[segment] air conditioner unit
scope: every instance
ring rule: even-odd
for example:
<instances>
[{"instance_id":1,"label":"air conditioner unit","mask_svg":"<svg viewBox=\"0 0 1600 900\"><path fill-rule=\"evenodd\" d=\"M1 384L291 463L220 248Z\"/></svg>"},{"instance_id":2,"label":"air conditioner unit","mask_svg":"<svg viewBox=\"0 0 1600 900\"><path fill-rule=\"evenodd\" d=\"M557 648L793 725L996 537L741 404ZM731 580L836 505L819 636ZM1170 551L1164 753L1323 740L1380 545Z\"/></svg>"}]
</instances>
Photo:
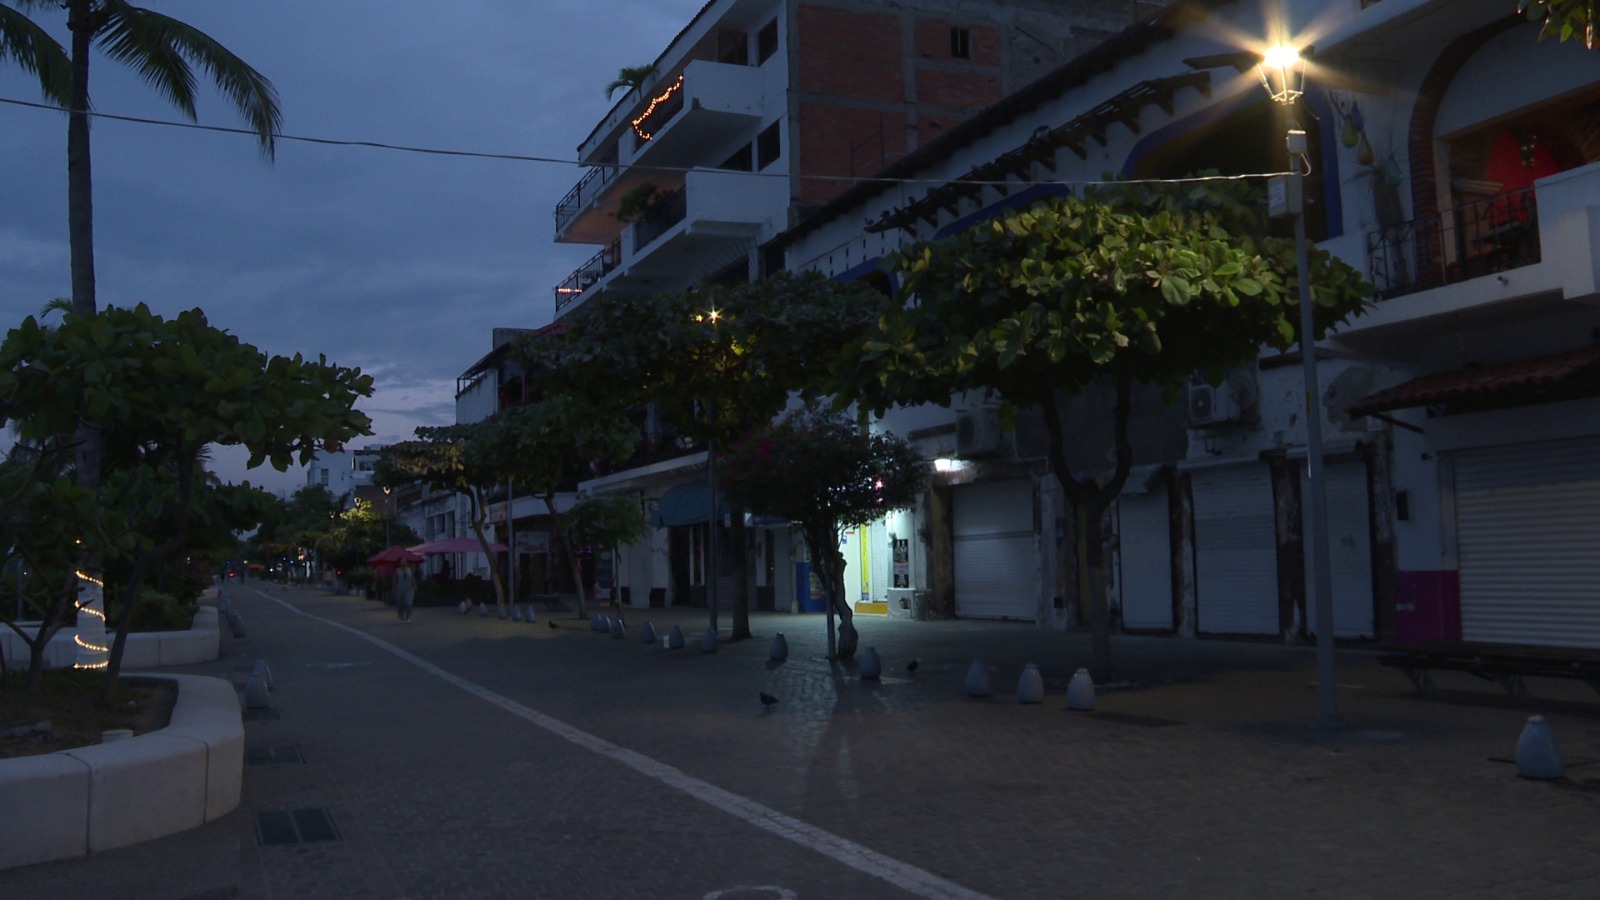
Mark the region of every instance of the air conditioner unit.
<instances>
[{"instance_id":1,"label":"air conditioner unit","mask_svg":"<svg viewBox=\"0 0 1600 900\"><path fill-rule=\"evenodd\" d=\"M1232 369L1221 385L1212 385L1203 372L1197 372L1192 376L1188 394L1188 425L1193 426L1209 426L1247 422L1252 420L1256 413L1258 394L1253 370Z\"/></svg>"},{"instance_id":2,"label":"air conditioner unit","mask_svg":"<svg viewBox=\"0 0 1600 900\"><path fill-rule=\"evenodd\" d=\"M998 456L1005 447L1005 430L998 410L984 408L960 413L957 418L956 455L964 460Z\"/></svg>"}]
</instances>

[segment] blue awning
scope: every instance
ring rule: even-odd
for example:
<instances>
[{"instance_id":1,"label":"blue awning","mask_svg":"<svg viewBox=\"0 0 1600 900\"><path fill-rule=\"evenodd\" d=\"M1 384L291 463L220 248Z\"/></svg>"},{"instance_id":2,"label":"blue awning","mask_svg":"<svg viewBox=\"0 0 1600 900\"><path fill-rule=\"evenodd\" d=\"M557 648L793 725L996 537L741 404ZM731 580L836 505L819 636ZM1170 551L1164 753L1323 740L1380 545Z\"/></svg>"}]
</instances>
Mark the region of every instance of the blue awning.
<instances>
[{"instance_id":1,"label":"blue awning","mask_svg":"<svg viewBox=\"0 0 1600 900\"><path fill-rule=\"evenodd\" d=\"M668 489L657 502L657 507L652 523L656 528L704 524L709 520L709 486L703 482L680 485ZM719 497L719 514L725 518L728 511L725 497Z\"/></svg>"}]
</instances>

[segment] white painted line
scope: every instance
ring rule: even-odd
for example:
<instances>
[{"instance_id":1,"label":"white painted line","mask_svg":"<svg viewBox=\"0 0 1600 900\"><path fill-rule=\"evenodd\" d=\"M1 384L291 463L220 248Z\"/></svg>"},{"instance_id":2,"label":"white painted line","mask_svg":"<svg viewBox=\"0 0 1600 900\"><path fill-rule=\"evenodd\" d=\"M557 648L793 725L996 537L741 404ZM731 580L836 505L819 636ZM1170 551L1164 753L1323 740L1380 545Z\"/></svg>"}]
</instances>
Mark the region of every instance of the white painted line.
<instances>
[{"instance_id":1,"label":"white painted line","mask_svg":"<svg viewBox=\"0 0 1600 900\"><path fill-rule=\"evenodd\" d=\"M481 699L585 749L619 763L758 828L819 853L915 895L933 900L987 900L991 898L920 868L888 856L699 779L669 765L600 738L466 680L364 631L305 612L291 603L252 588L257 595L281 605L292 612L349 633Z\"/></svg>"}]
</instances>

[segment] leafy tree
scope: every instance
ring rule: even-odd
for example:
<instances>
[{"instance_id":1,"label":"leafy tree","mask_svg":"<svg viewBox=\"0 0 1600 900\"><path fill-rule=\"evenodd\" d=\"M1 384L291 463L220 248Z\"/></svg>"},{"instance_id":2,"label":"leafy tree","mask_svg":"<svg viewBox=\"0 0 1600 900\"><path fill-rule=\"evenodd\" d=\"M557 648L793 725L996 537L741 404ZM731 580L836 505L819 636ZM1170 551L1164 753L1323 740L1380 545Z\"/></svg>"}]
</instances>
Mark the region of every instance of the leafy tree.
<instances>
[{"instance_id":1,"label":"leafy tree","mask_svg":"<svg viewBox=\"0 0 1600 900\"><path fill-rule=\"evenodd\" d=\"M794 394L806 399L825 391L828 366L842 345L871 326L885 307L886 297L861 285L841 284L816 273L784 273L738 286L709 285L697 291L660 295L609 295L574 312L568 332L538 339L520 348L526 369L539 372L548 394L564 394L609 406L654 403L668 426L708 447L713 454L782 414ZM743 496L731 492L732 533L727 550L738 573L732 605L733 638L749 638Z\"/></svg>"},{"instance_id":2,"label":"leafy tree","mask_svg":"<svg viewBox=\"0 0 1600 900\"><path fill-rule=\"evenodd\" d=\"M336 448L355 435L369 433L369 419L353 407L358 397L371 396L371 376L321 361L271 356L210 325L201 309L189 310L168 321L141 305L132 309L108 308L92 315L67 314L58 327L46 328L31 316L9 332L0 348L0 423L15 422L24 441L66 441L83 418L96 421L114 440L107 445L117 466L94 497L102 507L121 510L129 519L172 520L171 531L159 534L136 532L138 556L126 582L124 616L132 616L143 579L152 566L182 550L188 537L203 448L212 443L244 445L250 468L268 462L282 472L296 459L305 464L319 448ZM128 629L119 624L103 695L108 697L118 672ZM108 551L109 534L85 535L91 555Z\"/></svg>"},{"instance_id":3,"label":"leafy tree","mask_svg":"<svg viewBox=\"0 0 1600 900\"><path fill-rule=\"evenodd\" d=\"M557 492L574 489L579 473L588 464L623 459L633 448L637 433L615 403L589 402L572 395L548 392L533 403L507 411L486 433L484 456L500 479L526 489L542 499L565 548L576 588L578 616L586 615L586 597L574 543L615 543L641 539L649 530L635 505L635 522L609 503L582 505L568 512L577 519L564 523L556 503Z\"/></svg>"},{"instance_id":4,"label":"leafy tree","mask_svg":"<svg viewBox=\"0 0 1600 900\"><path fill-rule=\"evenodd\" d=\"M271 160L281 119L275 90L266 78L209 36L180 21L122 0L12 0L0 6L0 60L13 59L26 71L37 76L45 98L69 110L67 139L68 213L73 309L79 316L91 316L97 311L93 238L89 81L91 50L96 46L108 57L130 67L190 119L195 119L196 81L193 68L197 64L255 131L263 154ZM75 478L93 493L100 487L100 424L92 415L80 423ZM71 49L63 47L23 13L37 9L65 9ZM88 568L97 572L98 563L91 555Z\"/></svg>"},{"instance_id":5,"label":"leafy tree","mask_svg":"<svg viewBox=\"0 0 1600 900\"><path fill-rule=\"evenodd\" d=\"M641 89L646 81L657 72L657 67L653 64L643 66L629 67L621 67L618 77L606 86L605 93L608 100L619 90L637 91Z\"/></svg>"},{"instance_id":6,"label":"leafy tree","mask_svg":"<svg viewBox=\"0 0 1600 900\"><path fill-rule=\"evenodd\" d=\"M315 545L326 564L346 570L364 565L366 559L388 546L391 540L405 546L419 544L423 540L410 527L398 522L391 522L369 502L357 501L353 507L339 514L332 527L317 537Z\"/></svg>"},{"instance_id":7,"label":"leafy tree","mask_svg":"<svg viewBox=\"0 0 1600 900\"><path fill-rule=\"evenodd\" d=\"M1517 12L1543 21L1541 37L1554 34L1563 42L1580 34L1587 49L1594 49L1596 44L1596 23L1597 17L1595 0L1518 0Z\"/></svg>"},{"instance_id":8,"label":"leafy tree","mask_svg":"<svg viewBox=\"0 0 1600 900\"><path fill-rule=\"evenodd\" d=\"M830 607L841 618L837 646L830 626L829 657L852 658L858 642L851 605L847 602L844 587L844 559L839 547L841 529L863 526L880 519L892 510L910 507L925 488L926 466L912 447L894 434L866 434L843 416L808 410L782 419L733 444L724 455L724 483L753 499L757 510L785 518L800 526Z\"/></svg>"},{"instance_id":9,"label":"leafy tree","mask_svg":"<svg viewBox=\"0 0 1600 900\"><path fill-rule=\"evenodd\" d=\"M495 424L490 422L416 428L416 440L392 444L382 449L374 469L374 482L380 486L397 487L413 482L420 482L436 489L455 492L468 500L471 526L486 556L493 560L485 530L487 515L485 492L488 487L505 484L507 478ZM491 565L490 570L498 607L504 614L508 601L504 580L497 565Z\"/></svg>"},{"instance_id":10,"label":"leafy tree","mask_svg":"<svg viewBox=\"0 0 1600 900\"><path fill-rule=\"evenodd\" d=\"M650 534L651 526L644 516L636 495L607 495L582 499L557 520L557 527L567 547L569 558L572 562L580 599L579 616L587 615L581 603L583 592L581 574L577 568L575 545L583 544L615 550L618 546L642 541ZM612 594L614 606L620 606L620 590Z\"/></svg>"},{"instance_id":11,"label":"leafy tree","mask_svg":"<svg viewBox=\"0 0 1600 900\"><path fill-rule=\"evenodd\" d=\"M953 391L993 391L1010 409L1039 409L1047 426L1049 466L1064 494L1079 510L1080 589L1090 600L1094 645L1093 672L1104 678L1110 669L1109 634L1103 585L1102 515L1125 483L1133 457L1128 427L1135 384L1153 385L1175 397L1197 369L1219 380L1228 366L1252 364L1263 344L1286 348L1299 337L1294 242L1253 236L1261 231L1259 215L1241 188L1196 187L1179 190L1112 185L1009 213L943 241L914 243L890 261L907 276L895 308L864 340L856 341L840 367L841 395L880 412L894 404L950 402ZM1060 399L1078 396L1100 379L1108 380L1116 397L1110 428L1116 459L1111 471L1070 471ZM1368 291L1358 273L1321 250L1313 250L1311 280L1317 335L1361 308Z\"/></svg>"}]
</instances>

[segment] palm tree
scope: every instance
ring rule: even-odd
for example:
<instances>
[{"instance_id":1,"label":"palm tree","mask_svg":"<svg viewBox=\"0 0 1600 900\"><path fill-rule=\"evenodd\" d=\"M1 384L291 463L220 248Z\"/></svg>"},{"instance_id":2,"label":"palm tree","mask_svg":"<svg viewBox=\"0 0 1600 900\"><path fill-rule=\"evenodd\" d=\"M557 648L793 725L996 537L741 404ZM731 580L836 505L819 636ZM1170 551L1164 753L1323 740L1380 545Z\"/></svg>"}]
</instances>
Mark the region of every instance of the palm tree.
<instances>
[{"instance_id":1,"label":"palm tree","mask_svg":"<svg viewBox=\"0 0 1600 900\"><path fill-rule=\"evenodd\" d=\"M624 89L633 90L642 89L645 81L658 72L654 64L642 66L621 68L617 79L606 86L606 96L609 101L616 91Z\"/></svg>"},{"instance_id":2,"label":"palm tree","mask_svg":"<svg viewBox=\"0 0 1600 900\"><path fill-rule=\"evenodd\" d=\"M73 312L88 316L96 314L89 116L89 65L91 48L96 46L109 57L130 67L193 121L195 117L196 78L191 64L198 64L256 132L264 157L272 159L281 120L276 91L266 78L206 34L173 18L118 0L9 0L0 3L0 61L13 58L23 69L38 76L45 98L68 109L68 215ZM101 440L96 428L84 427L76 459L79 484L92 491L99 489ZM24 13L45 8L66 9L71 49L65 49Z\"/></svg>"}]
</instances>

